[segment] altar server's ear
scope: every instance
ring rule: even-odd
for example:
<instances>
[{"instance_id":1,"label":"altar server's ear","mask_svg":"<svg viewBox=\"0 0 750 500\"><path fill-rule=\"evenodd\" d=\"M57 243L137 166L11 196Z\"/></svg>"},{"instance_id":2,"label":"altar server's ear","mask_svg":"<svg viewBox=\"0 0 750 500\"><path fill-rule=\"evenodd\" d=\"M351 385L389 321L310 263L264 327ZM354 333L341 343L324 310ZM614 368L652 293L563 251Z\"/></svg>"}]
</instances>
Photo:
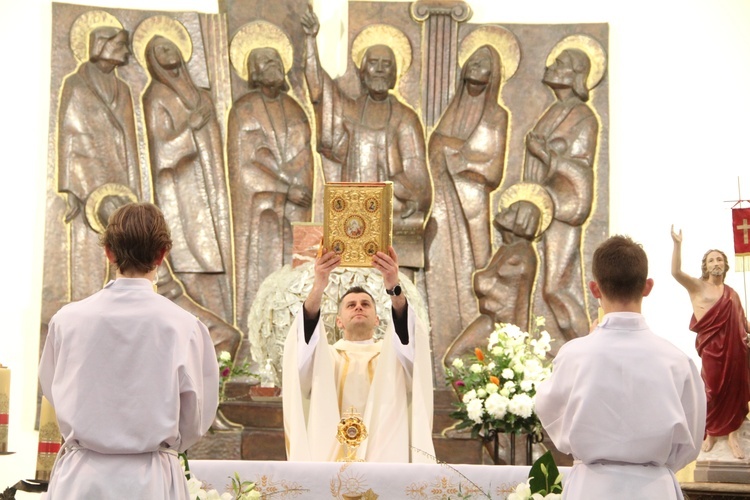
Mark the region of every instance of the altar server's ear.
<instances>
[{"instance_id":1,"label":"altar server's ear","mask_svg":"<svg viewBox=\"0 0 750 500\"><path fill-rule=\"evenodd\" d=\"M159 267L164 259L168 254L168 248L164 248L160 250L160 251L155 262L154 263L154 268Z\"/></svg>"},{"instance_id":2,"label":"altar server's ear","mask_svg":"<svg viewBox=\"0 0 750 500\"><path fill-rule=\"evenodd\" d=\"M601 299L602 296L601 291L596 281L592 280L588 282L588 285L589 289L594 297L594 298Z\"/></svg>"},{"instance_id":3,"label":"altar server's ear","mask_svg":"<svg viewBox=\"0 0 750 500\"><path fill-rule=\"evenodd\" d=\"M648 296L651 292L654 285L654 280L650 278L648 278L644 286L643 293L643 297L644 297Z\"/></svg>"},{"instance_id":4,"label":"altar server's ear","mask_svg":"<svg viewBox=\"0 0 750 500\"><path fill-rule=\"evenodd\" d=\"M108 245L104 245L104 250L106 257L109 261L111 263L115 265L117 264L115 255L114 254L111 249Z\"/></svg>"}]
</instances>

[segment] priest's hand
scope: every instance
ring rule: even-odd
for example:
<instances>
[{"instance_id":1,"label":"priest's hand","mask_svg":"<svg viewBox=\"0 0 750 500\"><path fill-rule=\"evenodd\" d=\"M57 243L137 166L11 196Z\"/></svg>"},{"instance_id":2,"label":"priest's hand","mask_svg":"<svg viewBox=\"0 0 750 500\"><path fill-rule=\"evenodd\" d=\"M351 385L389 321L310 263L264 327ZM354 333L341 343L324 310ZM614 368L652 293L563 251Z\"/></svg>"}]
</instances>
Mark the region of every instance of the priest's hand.
<instances>
[{"instance_id":1,"label":"priest's hand","mask_svg":"<svg viewBox=\"0 0 750 500\"><path fill-rule=\"evenodd\" d=\"M372 263L375 268L380 271L383 277L384 286L386 290L392 290L399 285L399 276L398 272L399 268L397 254L394 248L390 246L387 253L379 251L373 257ZM401 293L398 295L391 295L392 307L395 313L400 316L406 308L406 297Z\"/></svg>"},{"instance_id":2,"label":"priest's hand","mask_svg":"<svg viewBox=\"0 0 750 500\"><path fill-rule=\"evenodd\" d=\"M317 316L320 310L321 302L324 291L328 284L331 272L340 264L341 256L332 251L322 248L322 254L315 260L314 269L314 277L313 286L303 306L305 317L311 319Z\"/></svg>"}]
</instances>

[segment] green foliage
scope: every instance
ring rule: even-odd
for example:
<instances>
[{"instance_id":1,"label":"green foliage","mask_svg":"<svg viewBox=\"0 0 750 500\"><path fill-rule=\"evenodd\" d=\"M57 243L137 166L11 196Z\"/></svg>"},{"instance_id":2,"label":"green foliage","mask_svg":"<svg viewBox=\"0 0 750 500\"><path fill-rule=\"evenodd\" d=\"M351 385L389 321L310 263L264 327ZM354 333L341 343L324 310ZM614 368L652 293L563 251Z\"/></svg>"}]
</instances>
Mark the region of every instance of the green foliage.
<instances>
[{"instance_id":1,"label":"green foliage","mask_svg":"<svg viewBox=\"0 0 750 500\"><path fill-rule=\"evenodd\" d=\"M242 376L246 376L258 378L260 376L252 372L250 368L250 363L246 362L242 364L234 363L229 352L223 351L218 355L217 360L219 367L219 398L220 402L226 401L225 390L226 382L232 378Z\"/></svg>"},{"instance_id":2,"label":"green foliage","mask_svg":"<svg viewBox=\"0 0 750 500\"><path fill-rule=\"evenodd\" d=\"M535 461L530 470L529 475L529 484L532 492L544 495L552 493L562 493L562 479L551 452L548 451Z\"/></svg>"}]
</instances>

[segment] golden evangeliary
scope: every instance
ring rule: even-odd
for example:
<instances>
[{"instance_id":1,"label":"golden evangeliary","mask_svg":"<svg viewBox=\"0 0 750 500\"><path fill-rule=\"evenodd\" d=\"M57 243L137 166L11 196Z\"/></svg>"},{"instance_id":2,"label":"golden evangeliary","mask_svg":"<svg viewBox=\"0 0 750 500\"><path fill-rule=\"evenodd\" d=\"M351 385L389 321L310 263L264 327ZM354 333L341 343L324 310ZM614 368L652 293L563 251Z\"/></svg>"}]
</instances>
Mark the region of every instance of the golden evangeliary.
<instances>
[{"instance_id":1,"label":"golden evangeliary","mask_svg":"<svg viewBox=\"0 0 750 500\"><path fill-rule=\"evenodd\" d=\"M341 255L341 266L350 267L372 267L372 256L379 251L386 252L392 241L393 211L393 186L391 182L374 183L326 183L324 191L324 237L323 246Z\"/></svg>"}]
</instances>

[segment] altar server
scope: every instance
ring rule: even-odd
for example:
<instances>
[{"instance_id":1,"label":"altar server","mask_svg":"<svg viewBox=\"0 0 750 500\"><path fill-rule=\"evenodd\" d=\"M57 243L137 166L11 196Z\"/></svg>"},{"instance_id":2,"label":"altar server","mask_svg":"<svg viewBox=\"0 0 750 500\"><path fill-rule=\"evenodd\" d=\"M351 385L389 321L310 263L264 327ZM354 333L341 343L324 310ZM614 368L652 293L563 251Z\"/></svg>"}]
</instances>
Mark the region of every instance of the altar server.
<instances>
[{"instance_id":1,"label":"altar server","mask_svg":"<svg viewBox=\"0 0 750 500\"><path fill-rule=\"evenodd\" d=\"M64 306L51 319L39 369L42 390L55 409L64 444L55 463L48 490L48 499L188 499L188 487L177 454L195 444L209 428L215 416L218 403L218 366L208 329L196 318L153 290L157 269L172 246L169 229L160 210L149 202L123 205L113 213L101 238L106 256L117 269L116 279L88 298Z\"/></svg>"},{"instance_id":2,"label":"altar server","mask_svg":"<svg viewBox=\"0 0 750 500\"><path fill-rule=\"evenodd\" d=\"M332 270L340 264L340 256L329 250L316 260L313 286L289 332L284 348L283 385L283 405L288 459L296 461L332 461L345 458L346 451L336 439L339 420L353 407L365 424L368 436L357 449L356 458L371 462L435 462L432 438L433 393L432 371L428 332L408 303L398 283L398 263L396 251L390 246L388 253L378 252L373 258L373 266L382 273L384 285L391 298L392 318L381 341L373 342L373 335L379 322L371 293L360 287L349 289L340 300L336 324L343 332L343 338L330 347L325 329L320 320L321 300Z\"/></svg>"},{"instance_id":3,"label":"altar server","mask_svg":"<svg viewBox=\"0 0 750 500\"><path fill-rule=\"evenodd\" d=\"M648 277L648 259L641 246L625 236L613 236L598 247L593 256L592 273L595 280L588 283L593 296L599 300L605 315L590 334L567 342L555 358L552 377L537 387L536 410L546 431L559 450L574 455L574 466L564 483L563 500L605 498L609 500L653 499L660 500L682 499L683 495L674 473L695 459L699 452L705 429L706 403L703 383L696 367L690 358L668 341L651 332L641 312L642 299L650 293L654 281Z\"/></svg>"}]
</instances>

